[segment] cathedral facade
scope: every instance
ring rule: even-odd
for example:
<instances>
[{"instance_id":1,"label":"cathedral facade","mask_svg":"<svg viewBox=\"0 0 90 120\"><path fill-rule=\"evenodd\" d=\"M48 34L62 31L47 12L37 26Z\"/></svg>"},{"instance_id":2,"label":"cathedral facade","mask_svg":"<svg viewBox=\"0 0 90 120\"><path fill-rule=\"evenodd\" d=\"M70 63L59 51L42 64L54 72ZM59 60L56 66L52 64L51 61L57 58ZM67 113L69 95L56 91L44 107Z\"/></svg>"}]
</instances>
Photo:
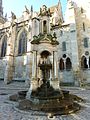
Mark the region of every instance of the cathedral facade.
<instances>
[{"instance_id":1,"label":"cathedral facade","mask_svg":"<svg viewBox=\"0 0 90 120\"><path fill-rule=\"evenodd\" d=\"M31 5L31 10L29 10L25 5L25 10L20 18L17 18L15 14L12 11L11 16L11 21L6 20L3 16L2 0L0 0L0 80L5 80L3 81L7 84L13 81L14 80L25 81L26 84L31 83L29 82L36 79L38 80L43 76L40 69L40 64L43 63L48 63L52 66L48 68L47 75L47 79L58 79L60 85L72 85L77 86L82 85L86 85L90 84L90 17L89 13L90 9L90 4L88 1L85 6L79 5L71 0L67 0L67 6L65 14L65 17L63 17L61 4L60 1L56 5L49 8L48 9L46 5L44 5L40 8L39 12L35 12L33 11L33 7ZM53 86L55 86L55 83L53 82Z\"/></svg>"}]
</instances>

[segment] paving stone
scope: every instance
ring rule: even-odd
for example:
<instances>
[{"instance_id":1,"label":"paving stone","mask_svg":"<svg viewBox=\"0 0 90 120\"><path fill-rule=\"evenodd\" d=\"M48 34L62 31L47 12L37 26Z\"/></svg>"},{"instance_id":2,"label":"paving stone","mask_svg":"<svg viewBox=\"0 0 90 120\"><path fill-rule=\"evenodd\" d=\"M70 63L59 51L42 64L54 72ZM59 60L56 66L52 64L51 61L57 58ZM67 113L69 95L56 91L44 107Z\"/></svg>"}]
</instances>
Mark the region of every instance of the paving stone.
<instances>
[{"instance_id":1,"label":"paving stone","mask_svg":"<svg viewBox=\"0 0 90 120\"><path fill-rule=\"evenodd\" d=\"M9 100L8 97L13 94L17 93L20 88L20 90L21 90L25 89L21 87L21 89L20 87L21 85L25 86L21 83L18 83L18 84L19 89L18 88L17 90L17 83L14 83L11 85L6 86L6 89L4 84L3 86L2 84L2 88L1 86L1 82L0 85L0 120L50 120L50 119L47 114L42 112L34 111L31 110L27 112L28 111L19 111L13 107L15 107L15 102L12 103L11 101L7 101ZM70 93L72 93L79 96L80 97L81 97L85 99L85 103L81 103L81 104L83 107L83 109L79 111L76 113L75 113L68 115L56 116L53 118L51 120L90 120L90 89L73 88L66 87L62 89L64 89L70 90ZM13 84L14 85L14 89L9 89L10 87L13 88Z\"/></svg>"}]
</instances>

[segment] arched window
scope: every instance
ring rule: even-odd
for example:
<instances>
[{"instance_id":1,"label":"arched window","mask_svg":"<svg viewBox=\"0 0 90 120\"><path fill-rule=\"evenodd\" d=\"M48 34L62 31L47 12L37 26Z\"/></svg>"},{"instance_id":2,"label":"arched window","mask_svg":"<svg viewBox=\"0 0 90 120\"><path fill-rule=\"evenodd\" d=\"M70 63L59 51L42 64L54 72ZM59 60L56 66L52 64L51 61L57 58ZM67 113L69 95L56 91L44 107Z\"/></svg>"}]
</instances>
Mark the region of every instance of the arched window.
<instances>
[{"instance_id":1,"label":"arched window","mask_svg":"<svg viewBox=\"0 0 90 120\"><path fill-rule=\"evenodd\" d=\"M84 47L87 48L88 48L88 38L84 38Z\"/></svg>"},{"instance_id":2,"label":"arched window","mask_svg":"<svg viewBox=\"0 0 90 120\"><path fill-rule=\"evenodd\" d=\"M5 35L2 41L1 52L1 57L5 57L6 53L7 43L7 36Z\"/></svg>"},{"instance_id":3,"label":"arched window","mask_svg":"<svg viewBox=\"0 0 90 120\"><path fill-rule=\"evenodd\" d=\"M47 33L47 21L45 19L43 22L43 33Z\"/></svg>"},{"instance_id":4,"label":"arched window","mask_svg":"<svg viewBox=\"0 0 90 120\"><path fill-rule=\"evenodd\" d=\"M72 64L70 58L67 58L66 61L66 70L70 70L72 68Z\"/></svg>"},{"instance_id":5,"label":"arched window","mask_svg":"<svg viewBox=\"0 0 90 120\"><path fill-rule=\"evenodd\" d=\"M87 61L86 57L84 56L82 56L81 61L81 67L84 69L88 68Z\"/></svg>"},{"instance_id":6,"label":"arched window","mask_svg":"<svg viewBox=\"0 0 90 120\"><path fill-rule=\"evenodd\" d=\"M60 70L64 70L64 62L62 58L60 60L59 66Z\"/></svg>"},{"instance_id":7,"label":"arched window","mask_svg":"<svg viewBox=\"0 0 90 120\"><path fill-rule=\"evenodd\" d=\"M66 51L66 42L62 42L62 51Z\"/></svg>"},{"instance_id":8,"label":"arched window","mask_svg":"<svg viewBox=\"0 0 90 120\"><path fill-rule=\"evenodd\" d=\"M19 41L18 50L18 54L21 55L25 53L26 53L27 49L27 34L25 30L20 34Z\"/></svg>"}]
</instances>

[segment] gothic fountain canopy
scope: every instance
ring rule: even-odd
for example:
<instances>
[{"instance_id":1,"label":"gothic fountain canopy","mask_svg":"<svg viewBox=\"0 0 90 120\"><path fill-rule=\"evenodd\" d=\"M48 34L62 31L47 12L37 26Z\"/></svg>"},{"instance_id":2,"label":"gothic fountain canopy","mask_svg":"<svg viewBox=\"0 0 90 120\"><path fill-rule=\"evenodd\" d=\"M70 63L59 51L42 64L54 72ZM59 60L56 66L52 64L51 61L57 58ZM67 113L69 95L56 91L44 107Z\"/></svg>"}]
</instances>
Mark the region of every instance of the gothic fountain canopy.
<instances>
[{"instance_id":1,"label":"gothic fountain canopy","mask_svg":"<svg viewBox=\"0 0 90 120\"><path fill-rule=\"evenodd\" d=\"M49 34L43 34L41 33L37 36L33 36L33 41L32 39L31 44L36 44L45 43L43 42L48 43L49 43L53 45L59 45L59 42L55 39L57 39L56 34L54 31L53 35Z\"/></svg>"}]
</instances>

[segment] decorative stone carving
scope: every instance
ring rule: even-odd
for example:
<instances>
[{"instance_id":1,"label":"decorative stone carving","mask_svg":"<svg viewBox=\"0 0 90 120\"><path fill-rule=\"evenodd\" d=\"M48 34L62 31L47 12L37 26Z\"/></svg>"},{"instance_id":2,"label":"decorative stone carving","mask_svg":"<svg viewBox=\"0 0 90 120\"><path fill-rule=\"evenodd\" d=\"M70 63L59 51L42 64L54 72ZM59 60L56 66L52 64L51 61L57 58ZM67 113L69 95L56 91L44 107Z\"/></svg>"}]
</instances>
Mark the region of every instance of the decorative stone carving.
<instances>
[{"instance_id":1,"label":"decorative stone carving","mask_svg":"<svg viewBox=\"0 0 90 120\"><path fill-rule=\"evenodd\" d=\"M40 15L42 16L46 16L44 15L49 16L50 16L50 9L47 9L46 5L43 5L41 9L40 7Z\"/></svg>"},{"instance_id":2,"label":"decorative stone carving","mask_svg":"<svg viewBox=\"0 0 90 120\"><path fill-rule=\"evenodd\" d=\"M11 16L12 20L16 19L16 15L11 11Z\"/></svg>"},{"instance_id":3,"label":"decorative stone carving","mask_svg":"<svg viewBox=\"0 0 90 120\"><path fill-rule=\"evenodd\" d=\"M29 15L30 13L30 12L26 5L25 6L25 10Z\"/></svg>"},{"instance_id":4,"label":"decorative stone carving","mask_svg":"<svg viewBox=\"0 0 90 120\"><path fill-rule=\"evenodd\" d=\"M32 40L31 44L39 44L44 41L48 41L50 44L54 45L58 45L60 43L56 40L57 36L56 38L56 33L54 32L53 36L50 34L40 34L37 36L33 36L33 42Z\"/></svg>"}]
</instances>

